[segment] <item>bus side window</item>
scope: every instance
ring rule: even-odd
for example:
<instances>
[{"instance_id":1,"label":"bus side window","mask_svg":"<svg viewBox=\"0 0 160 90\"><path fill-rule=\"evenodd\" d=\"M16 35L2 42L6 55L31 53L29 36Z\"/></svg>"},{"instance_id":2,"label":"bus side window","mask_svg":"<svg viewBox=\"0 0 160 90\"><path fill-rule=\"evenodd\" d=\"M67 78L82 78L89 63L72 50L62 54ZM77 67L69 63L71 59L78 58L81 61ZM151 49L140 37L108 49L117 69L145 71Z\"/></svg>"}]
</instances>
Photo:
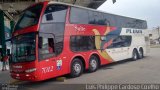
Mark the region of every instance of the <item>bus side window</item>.
<instances>
[{"instance_id":1,"label":"bus side window","mask_svg":"<svg viewBox=\"0 0 160 90\"><path fill-rule=\"evenodd\" d=\"M115 38L114 38L112 43L108 48L108 49L113 48L127 47L129 47L131 44L131 40L132 40L131 36L119 36Z\"/></svg>"},{"instance_id":2,"label":"bus side window","mask_svg":"<svg viewBox=\"0 0 160 90\"><path fill-rule=\"evenodd\" d=\"M39 34L39 38L38 42L39 50L39 60L44 60L51 57L55 56L55 47L54 36L52 34L40 33Z\"/></svg>"},{"instance_id":3,"label":"bus side window","mask_svg":"<svg viewBox=\"0 0 160 90\"><path fill-rule=\"evenodd\" d=\"M71 23L82 24L88 24L89 20L87 19L89 19L88 12L87 10L79 8L72 7L71 9L70 20Z\"/></svg>"}]
</instances>

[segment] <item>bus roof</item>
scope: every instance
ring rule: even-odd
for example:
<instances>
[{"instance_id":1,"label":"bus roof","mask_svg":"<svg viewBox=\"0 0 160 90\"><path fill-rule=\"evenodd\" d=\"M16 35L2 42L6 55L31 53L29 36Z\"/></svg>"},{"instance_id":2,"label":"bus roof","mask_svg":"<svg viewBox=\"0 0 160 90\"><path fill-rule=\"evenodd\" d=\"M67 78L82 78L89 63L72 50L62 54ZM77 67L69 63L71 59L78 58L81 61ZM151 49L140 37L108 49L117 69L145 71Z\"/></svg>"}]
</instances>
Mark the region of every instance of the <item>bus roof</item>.
<instances>
[{"instance_id":1,"label":"bus roof","mask_svg":"<svg viewBox=\"0 0 160 90\"><path fill-rule=\"evenodd\" d=\"M121 15L114 14L107 12L106 12L99 10L94 9L81 6L77 5L75 5L67 3L59 2L53 1L49 1L48 5L49 4L60 4L70 6L84 9L92 11L104 13L116 16L124 17L125 18L136 19L141 20L146 22L146 20L144 20L136 18L129 17Z\"/></svg>"}]
</instances>

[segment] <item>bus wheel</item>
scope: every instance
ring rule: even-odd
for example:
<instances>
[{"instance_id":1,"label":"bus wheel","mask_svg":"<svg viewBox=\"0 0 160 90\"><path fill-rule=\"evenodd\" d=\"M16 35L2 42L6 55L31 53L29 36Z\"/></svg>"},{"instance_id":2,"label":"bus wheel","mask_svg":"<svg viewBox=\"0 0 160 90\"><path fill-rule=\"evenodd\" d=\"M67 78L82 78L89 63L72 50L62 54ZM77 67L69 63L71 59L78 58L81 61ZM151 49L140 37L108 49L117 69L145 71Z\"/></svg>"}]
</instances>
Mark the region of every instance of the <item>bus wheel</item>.
<instances>
[{"instance_id":1,"label":"bus wheel","mask_svg":"<svg viewBox=\"0 0 160 90\"><path fill-rule=\"evenodd\" d=\"M139 59L142 59L144 57L143 52L143 50L141 48L139 51L139 56L138 54Z\"/></svg>"},{"instance_id":2,"label":"bus wheel","mask_svg":"<svg viewBox=\"0 0 160 90\"><path fill-rule=\"evenodd\" d=\"M71 67L71 71L70 75L72 78L80 76L83 72L83 66L82 62L79 58L75 58L72 62Z\"/></svg>"},{"instance_id":3,"label":"bus wheel","mask_svg":"<svg viewBox=\"0 0 160 90\"><path fill-rule=\"evenodd\" d=\"M89 63L89 67L88 71L91 72L95 72L98 68L98 58L96 56L92 55L90 58Z\"/></svg>"},{"instance_id":4,"label":"bus wheel","mask_svg":"<svg viewBox=\"0 0 160 90\"><path fill-rule=\"evenodd\" d=\"M138 53L136 49L134 49L132 55L132 60L137 60L138 58Z\"/></svg>"}]
</instances>

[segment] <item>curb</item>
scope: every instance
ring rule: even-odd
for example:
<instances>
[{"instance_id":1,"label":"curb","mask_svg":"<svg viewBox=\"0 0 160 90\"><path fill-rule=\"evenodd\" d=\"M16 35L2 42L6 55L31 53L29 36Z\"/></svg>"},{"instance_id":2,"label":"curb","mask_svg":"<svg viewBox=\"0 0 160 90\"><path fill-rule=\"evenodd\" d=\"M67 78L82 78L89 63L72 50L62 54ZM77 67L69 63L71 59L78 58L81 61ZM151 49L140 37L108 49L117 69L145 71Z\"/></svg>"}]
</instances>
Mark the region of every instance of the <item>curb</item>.
<instances>
[{"instance_id":1,"label":"curb","mask_svg":"<svg viewBox=\"0 0 160 90\"><path fill-rule=\"evenodd\" d=\"M160 48L160 45L151 45L150 48Z\"/></svg>"}]
</instances>

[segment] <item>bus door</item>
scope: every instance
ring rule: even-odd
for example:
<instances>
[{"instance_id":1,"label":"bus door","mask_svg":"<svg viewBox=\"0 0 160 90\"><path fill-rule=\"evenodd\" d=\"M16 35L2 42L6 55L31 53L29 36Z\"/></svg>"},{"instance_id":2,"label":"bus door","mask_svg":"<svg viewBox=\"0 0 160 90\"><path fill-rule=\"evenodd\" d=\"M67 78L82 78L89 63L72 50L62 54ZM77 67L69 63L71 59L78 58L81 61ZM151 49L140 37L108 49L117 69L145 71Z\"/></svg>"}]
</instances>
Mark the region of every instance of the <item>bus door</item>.
<instances>
[{"instance_id":1,"label":"bus door","mask_svg":"<svg viewBox=\"0 0 160 90\"><path fill-rule=\"evenodd\" d=\"M114 61L118 61L122 59L122 55L125 55L122 53L125 53L121 51L123 50L120 44L120 42L119 42L117 37L115 38L116 37L112 38L113 42L112 40L111 46L110 44L107 48L107 52L109 55L110 56L111 56Z\"/></svg>"},{"instance_id":2,"label":"bus door","mask_svg":"<svg viewBox=\"0 0 160 90\"><path fill-rule=\"evenodd\" d=\"M122 35L124 36L120 36L121 40L121 47L124 57L123 55L123 59L127 59L130 58L130 51L132 39L132 36L126 35Z\"/></svg>"},{"instance_id":3,"label":"bus door","mask_svg":"<svg viewBox=\"0 0 160 90\"><path fill-rule=\"evenodd\" d=\"M110 55L113 60L114 61L118 61L119 59L119 52L118 54L119 49L117 48L109 48L111 49L107 49L107 53L109 54L109 57Z\"/></svg>"},{"instance_id":4,"label":"bus door","mask_svg":"<svg viewBox=\"0 0 160 90\"><path fill-rule=\"evenodd\" d=\"M122 60L125 59L129 58L129 47L124 46L122 47L121 48L121 55L122 53L121 57L122 55Z\"/></svg>"},{"instance_id":5,"label":"bus door","mask_svg":"<svg viewBox=\"0 0 160 90\"><path fill-rule=\"evenodd\" d=\"M53 76L53 72L55 72L55 68L56 64L55 59L56 61L55 55L56 57L55 52L55 48L54 43L55 39L54 41L54 35L49 33L39 33L38 48L39 53L38 51L39 56L38 54L39 60L39 64L38 64L39 66L42 78L48 78Z\"/></svg>"}]
</instances>

